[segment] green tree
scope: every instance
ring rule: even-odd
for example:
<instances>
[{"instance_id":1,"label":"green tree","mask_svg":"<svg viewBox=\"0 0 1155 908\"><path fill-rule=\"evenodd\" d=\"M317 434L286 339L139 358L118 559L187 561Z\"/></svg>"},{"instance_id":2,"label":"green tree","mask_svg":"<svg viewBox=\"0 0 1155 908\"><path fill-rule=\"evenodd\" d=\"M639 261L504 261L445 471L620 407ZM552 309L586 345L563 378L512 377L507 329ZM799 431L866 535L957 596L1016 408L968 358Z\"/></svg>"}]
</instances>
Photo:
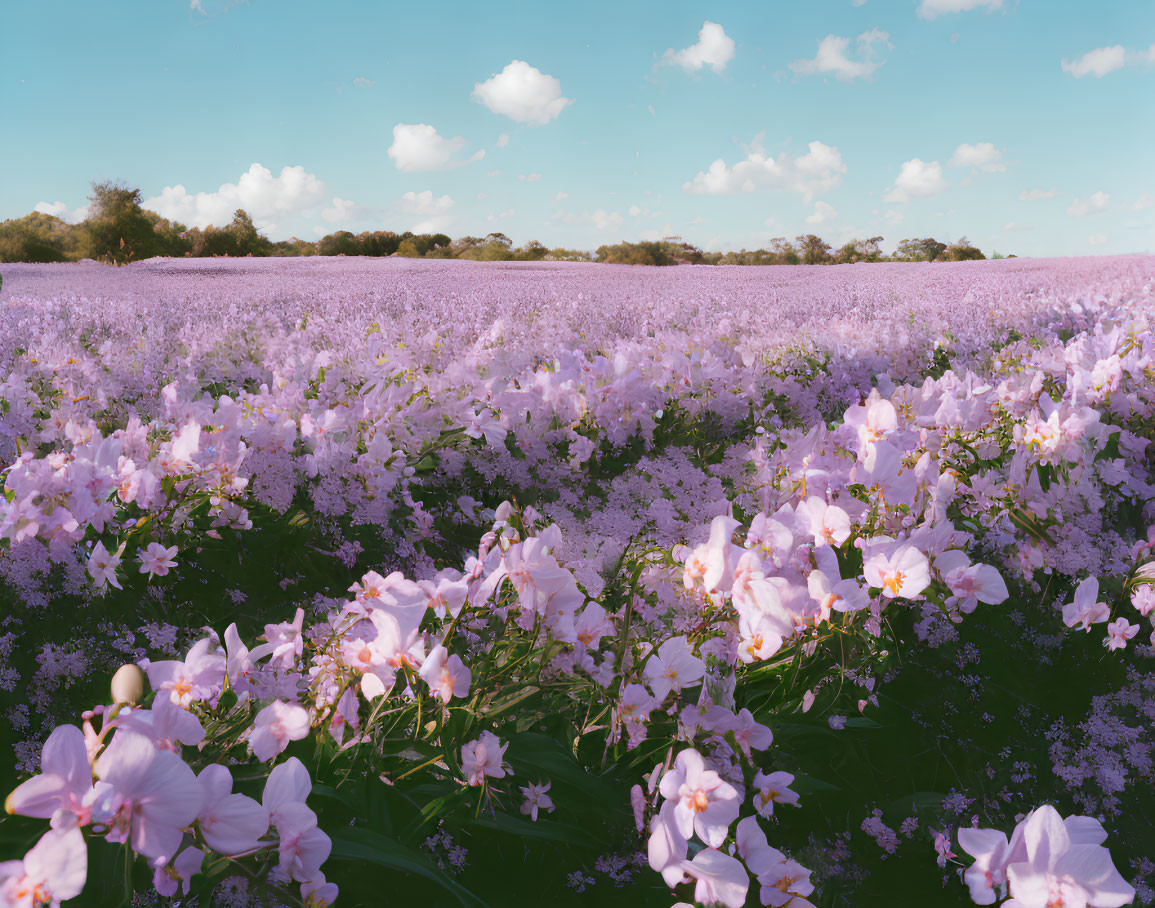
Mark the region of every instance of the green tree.
<instances>
[{"instance_id":1,"label":"green tree","mask_svg":"<svg viewBox=\"0 0 1155 908\"><path fill-rule=\"evenodd\" d=\"M802 263L808 265L825 264L831 262L831 247L817 235L807 234L796 238L801 256Z\"/></svg>"},{"instance_id":2,"label":"green tree","mask_svg":"<svg viewBox=\"0 0 1155 908\"><path fill-rule=\"evenodd\" d=\"M421 253L416 242L411 236L401 241L396 251L397 256L411 258L417 258L421 257Z\"/></svg>"},{"instance_id":3,"label":"green tree","mask_svg":"<svg viewBox=\"0 0 1155 908\"><path fill-rule=\"evenodd\" d=\"M93 182L87 224L90 242L88 253L92 258L121 264L131 260L138 260L164 253L163 242L158 239L154 226L141 207L141 191L118 181Z\"/></svg>"}]
</instances>

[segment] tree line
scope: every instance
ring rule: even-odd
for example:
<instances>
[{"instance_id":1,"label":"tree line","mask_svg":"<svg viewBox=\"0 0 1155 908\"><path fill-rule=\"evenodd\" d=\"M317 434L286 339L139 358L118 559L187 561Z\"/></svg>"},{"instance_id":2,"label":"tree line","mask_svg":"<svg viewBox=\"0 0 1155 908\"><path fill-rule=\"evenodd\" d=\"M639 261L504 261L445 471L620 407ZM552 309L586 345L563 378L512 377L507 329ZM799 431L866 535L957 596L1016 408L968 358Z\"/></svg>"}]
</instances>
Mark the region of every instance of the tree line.
<instances>
[{"instance_id":1,"label":"tree line","mask_svg":"<svg viewBox=\"0 0 1155 908\"><path fill-rule=\"evenodd\" d=\"M549 247L535 240L517 247L505 233L495 232L482 237L467 236L454 239L443 233L423 234L368 231L357 234L342 229L314 241L295 238L275 242L262 235L245 209L237 209L231 223L223 227L190 228L143 208L140 190L112 181L93 184L87 219L72 225L55 216L39 212L0 223L0 262L63 262L90 259L116 265L154 257L269 256L396 256L416 258L450 258L481 261L592 261L617 264L667 265L688 264L766 265L779 264L839 264L887 261L959 261L986 257L964 237L952 245L930 238L902 240L892 257L881 254L882 237L853 240L836 249L816 235L772 239L767 248L726 252L706 252L674 236L659 241L629 242L600 246L595 252Z\"/></svg>"}]
</instances>

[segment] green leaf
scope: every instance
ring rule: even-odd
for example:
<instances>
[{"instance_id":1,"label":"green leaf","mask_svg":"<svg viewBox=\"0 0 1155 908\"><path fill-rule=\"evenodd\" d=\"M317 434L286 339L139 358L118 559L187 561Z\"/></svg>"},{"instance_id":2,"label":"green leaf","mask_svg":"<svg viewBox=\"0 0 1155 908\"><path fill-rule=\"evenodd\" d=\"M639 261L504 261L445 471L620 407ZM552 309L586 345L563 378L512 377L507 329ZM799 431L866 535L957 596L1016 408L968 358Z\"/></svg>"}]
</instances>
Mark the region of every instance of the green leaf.
<instances>
[{"instance_id":1,"label":"green leaf","mask_svg":"<svg viewBox=\"0 0 1155 908\"><path fill-rule=\"evenodd\" d=\"M418 875L436 884L450 893L463 905L488 908L487 904L467 889L443 874L419 852L391 839L365 829L354 828L335 831L331 834L333 845L330 860L340 862L367 862L392 870Z\"/></svg>"}]
</instances>

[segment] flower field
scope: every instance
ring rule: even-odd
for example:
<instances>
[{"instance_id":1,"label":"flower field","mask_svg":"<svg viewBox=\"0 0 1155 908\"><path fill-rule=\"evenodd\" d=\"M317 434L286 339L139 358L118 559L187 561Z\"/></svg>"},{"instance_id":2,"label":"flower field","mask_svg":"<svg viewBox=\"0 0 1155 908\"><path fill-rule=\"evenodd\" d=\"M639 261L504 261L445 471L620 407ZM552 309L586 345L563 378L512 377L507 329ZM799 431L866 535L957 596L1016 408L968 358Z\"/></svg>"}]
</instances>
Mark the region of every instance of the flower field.
<instances>
[{"instance_id":1,"label":"flower field","mask_svg":"<svg viewBox=\"0 0 1155 908\"><path fill-rule=\"evenodd\" d=\"M385 259L153 259L117 269L93 264L3 266L0 308L0 737L1 741L0 905L561 905L888 906L1000 904L1015 908L1107 908L1155 899L1155 257L757 268L673 268Z\"/></svg>"}]
</instances>

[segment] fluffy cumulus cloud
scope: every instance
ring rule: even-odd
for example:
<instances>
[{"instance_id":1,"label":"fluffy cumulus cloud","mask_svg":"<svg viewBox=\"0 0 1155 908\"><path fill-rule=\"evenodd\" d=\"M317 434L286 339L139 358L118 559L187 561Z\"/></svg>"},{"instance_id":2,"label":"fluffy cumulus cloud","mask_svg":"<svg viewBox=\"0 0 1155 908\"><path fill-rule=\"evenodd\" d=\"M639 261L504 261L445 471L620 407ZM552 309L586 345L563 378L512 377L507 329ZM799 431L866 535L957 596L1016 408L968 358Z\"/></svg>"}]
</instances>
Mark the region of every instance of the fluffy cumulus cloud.
<instances>
[{"instance_id":1,"label":"fluffy cumulus cloud","mask_svg":"<svg viewBox=\"0 0 1155 908\"><path fill-rule=\"evenodd\" d=\"M829 204L823 201L817 201L813 213L806 217L806 223L815 225L825 223L834 220L837 216L837 211Z\"/></svg>"},{"instance_id":2,"label":"fluffy cumulus cloud","mask_svg":"<svg viewBox=\"0 0 1155 908\"><path fill-rule=\"evenodd\" d=\"M606 231L620 228L625 220L619 212L598 209L591 212L585 211L578 213L558 210L552 215L552 219L564 224L593 226L597 231Z\"/></svg>"},{"instance_id":3,"label":"fluffy cumulus cloud","mask_svg":"<svg viewBox=\"0 0 1155 908\"><path fill-rule=\"evenodd\" d=\"M260 229L272 229L283 217L313 208L325 199L324 183L302 166L284 166L278 176L258 163L253 163L236 183L224 183L214 192L189 193L183 185L166 186L159 195L143 200L143 207L170 219L193 227L222 226L230 223L236 210L242 208L246 210Z\"/></svg>"},{"instance_id":4,"label":"fluffy cumulus cloud","mask_svg":"<svg viewBox=\"0 0 1155 908\"><path fill-rule=\"evenodd\" d=\"M1086 76L1102 77L1113 71L1123 68L1127 62L1127 52L1121 44L1112 46L1094 49L1074 60L1063 59L1060 64L1063 71L1069 73L1076 78L1082 78Z\"/></svg>"},{"instance_id":5,"label":"fluffy cumulus cloud","mask_svg":"<svg viewBox=\"0 0 1155 908\"><path fill-rule=\"evenodd\" d=\"M951 166L969 168L974 172L980 171L987 172L1003 172L1006 168L1002 160L1002 152L991 143L987 142L981 142L973 145L965 143L958 146L949 162Z\"/></svg>"},{"instance_id":6,"label":"fluffy cumulus cloud","mask_svg":"<svg viewBox=\"0 0 1155 908\"><path fill-rule=\"evenodd\" d=\"M397 169L406 172L424 172L449 170L480 159L484 157L484 150L479 150L466 159L459 155L466 141L460 136L447 139L440 136L435 127L427 124L397 124L393 129L393 142L386 153L394 162Z\"/></svg>"},{"instance_id":7,"label":"fluffy cumulus cloud","mask_svg":"<svg viewBox=\"0 0 1155 908\"><path fill-rule=\"evenodd\" d=\"M716 73L721 73L735 54L735 41L726 35L722 26L707 20L699 31L697 43L680 50L668 49L662 57L663 64L680 66L689 71L698 71L707 65Z\"/></svg>"},{"instance_id":8,"label":"fluffy cumulus cloud","mask_svg":"<svg viewBox=\"0 0 1155 908\"><path fill-rule=\"evenodd\" d=\"M903 163L893 186L884 197L884 202L903 203L915 198L924 198L937 194L946 188L948 184L944 178L941 165L938 161L925 162L918 158L914 158Z\"/></svg>"},{"instance_id":9,"label":"fluffy cumulus cloud","mask_svg":"<svg viewBox=\"0 0 1155 908\"><path fill-rule=\"evenodd\" d=\"M856 48L853 54L849 53L851 38L829 35L821 40L815 58L797 60L788 64L791 70L800 75L828 74L845 81L868 77L884 64L878 58L878 47L892 48L889 33L874 28L857 36L855 40Z\"/></svg>"},{"instance_id":10,"label":"fluffy cumulus cloud","mask_svg":"<svg viewBox=\"0 0 1155 908\"><path fill-rule=\"evenodd\" d=\"M1105 244L1108 240L1107 236L1100 234L1095 234L1088 237L1089 244L1093 246L1097 246Z\"/></svg>"},{"instance_id":11,"label":"fluffy cumulus cloud","mask_svg":"<svg viewBox=\"0 0 1155 908\"><path fill-rule=\"evenodd\" d=\"M746 159L729 166L721 157L715 160L707 170L699 172L692 180L684 183L683 188L686 193L705 195L725 195L763 190L797 192L809 203L814 194L827 191L839 185L847 169L837 147L829 146L817 141L810 142L808 153L794 159L784 152L776 158L765 154L758 138L748 151Z\"/></svg>"},{"instance_id":12,"label":"fluffy cumulus cloud","mask_svg":"<svg viewBox=\"0 0 1155 908\"><path fill-rule=\"evenodd\" d=\"M1055 189L1044 190L1040 188L1035 188L1028 191L1023 191L1019 193L1018 197L1020 201L1034 201L1054 198L1056 194Z\"/></svg>"},{"instance_id":13,"label":"fluffy cumulus cloud","mask_svg":"<svg viewBox=\"0 0 1155 908\"><path fill-rule=\"evenodd\" d=\"M351 200L333 197L329 206L321 211L321 217L338 229L347 229L352 225L359 224L373 215L372 207L357 204Z\"/></svg>"},{"instance_id":14,"label":"fluffy cumulus cloud","mask_svg":"<svg viewBox=\"0 0 1155 908\"><path fill-rule=\"evenodd\" d=\"M501 71L484 82L475 83L471 97L495 113L506 116L517 122L532 125L543 125L558 117L565 107L572 103L573 99L562 96L561 83L557 78L547 75L524 61L514 60Z\"/></svg>"},{"instance_id":15,"label":"fluffy cumulus cloud","mask_svg":"<svg viewBox=\"0 0 1155 908\"><path fill-rule=\"evenodd\" d=\"M35 205L34 211L54 216L70 224L80 223L88 217L88 206L82 206L71 210L64 202L58 201L50 203L41 201Z\"/></svg>"},{"instance_id":16,"label":"fluffy cumulus cloud","mask_svg":"<svg viewBox=\"0 0 1155 908\"><path fill-rule=\"evenodd\" d=\"M1003 7L1002 0L922 0L918 8L918 15L925 19L933 19L944 14L956 13L969 11L979 8L985 8L989 10L997 10Z\"/></svg>"},{"instance_id":17,"label":"fluffy cumulus cloud","mask_svg":"<svg viewBox=\"0 0 1155 908\"><path fill-rule=\"evenodd\" d=\"M399 205L403 213L419 219L409 228L415 233L432 233L444 231L453 221L449 213L455 202L449 195L435 196L430 189L420 192L407 192L401 197Z\"/></svg>"},{"instance_id":18,"label":"fluffy cumulus cloud","mask_svg":"<svg viewBox=\"0 0 1155 908\"><path fill-rule=\"evenodd\" d=\"M358 76L353 79L354 86L362 88L368 88L372 87L376 84L375 80L362 76Z\"/></svg>"},{"instance_id":19,"label":"fluffy cumulus cloud","mask_svg":"<svg viewBox=\"0 0 1155 908\"><path fill-rule=\"evenodd\" d=\"M1099 191L1094 193L1085 199L1076 198L1068 208L1067 213L1073 217L1082 217L1105 210L1109 207L1110 197L1107 193Z\"/></svg>"}]
</instances>

